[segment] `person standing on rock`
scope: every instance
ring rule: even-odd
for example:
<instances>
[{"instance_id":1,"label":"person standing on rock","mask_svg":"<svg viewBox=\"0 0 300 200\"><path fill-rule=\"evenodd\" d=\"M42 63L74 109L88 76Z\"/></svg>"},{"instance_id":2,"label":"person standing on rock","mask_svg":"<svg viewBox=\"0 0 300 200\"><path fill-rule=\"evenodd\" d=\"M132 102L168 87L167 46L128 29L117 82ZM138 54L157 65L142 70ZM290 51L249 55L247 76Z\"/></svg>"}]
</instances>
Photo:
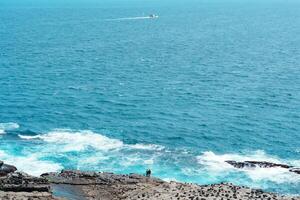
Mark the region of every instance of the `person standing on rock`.
<instances>
[{"instance_id":1,"label":"person standing on rock","mask_svg":"<svg viewBox=\"0 0 300 200\"><path fill-rule=\"evenodd\" d=\"M146 176L149 177L151 176L151 171L152 170L148 169L146 171Z\"/></svg>"}]
</instances>

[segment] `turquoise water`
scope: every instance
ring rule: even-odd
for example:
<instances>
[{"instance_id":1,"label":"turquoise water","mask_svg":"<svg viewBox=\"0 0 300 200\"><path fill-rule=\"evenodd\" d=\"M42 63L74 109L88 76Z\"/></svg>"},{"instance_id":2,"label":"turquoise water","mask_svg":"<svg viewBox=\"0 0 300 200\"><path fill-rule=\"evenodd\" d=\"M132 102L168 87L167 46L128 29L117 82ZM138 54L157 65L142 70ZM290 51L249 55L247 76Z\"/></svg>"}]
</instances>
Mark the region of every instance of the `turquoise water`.
<instances>
[{"instance_id":1,"label":"turquoise water","mask_svg":"<svg viewBox=\"0 0 300 200\"><path fill-rule=\"evenodd\" d=\"M262 160L289 164L300 167L300 2L296 0L272 0L252 1L242 0L132 1L76 1L0 0L0 160L4 160L31 174L38 175L46 171L55 171L65 168L88 170L111 171L119 173L142 173L150 167L154 175L167 180L176 180L203 184L227 181L286 194L300 194L300 177L281 169L271 169L237 170L227 165L224 160ZM144 17L152 13L160 15L156 20Z\"/></svg>"}]
</instances>

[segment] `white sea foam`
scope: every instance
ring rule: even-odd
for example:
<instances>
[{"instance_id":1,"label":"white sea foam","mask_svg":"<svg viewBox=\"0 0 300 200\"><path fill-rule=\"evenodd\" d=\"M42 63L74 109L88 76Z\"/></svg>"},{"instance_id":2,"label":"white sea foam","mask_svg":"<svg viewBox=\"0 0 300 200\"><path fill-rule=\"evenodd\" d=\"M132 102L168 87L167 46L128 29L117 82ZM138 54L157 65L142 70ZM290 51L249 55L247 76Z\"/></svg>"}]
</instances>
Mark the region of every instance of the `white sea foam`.
<instances>
[{"instance_id":1,"label":"white sea foam","mask_svg":"<svg viewBox=\"0 0 300 200\"><path fill-rule=\"evenodd\" d=\"M246 168L238 169L227 163L225 161L229 160L240 161L265 161L275 163L285 163L289 164L296 163L300 162L296 160L290 161L282 160L278 158L268 155L263 151L256 151L250 154L244 154L246 155L238 154L216 154L210 151L208 151L197 157L199 164L203 165L207 171L211 173L218 174L224 174L225 172L229 173L234 172L241 172L245 174L254 181L258 181L267 180L278 183L291 182L300 182L300 177L291 172L287 169L282 168L278 167L270 168L262 168L258 167L254 168Z\"/></svg>"},{"instance_id":2,"label":"white sea foam","mask_svg":"<svg viewBox=\"0 0 300 200\"><path fill-rule=\"evenodd\" d=\"M31 175L38 176L46 172L55 172L60 170L63 168L60 164L54 163L50 161L39 160L39 155L37 154L32 154L29 156L16 156L8 154L4 151L0 151L0 160L6 161L4 162L10 164L11 164L17 167L18 170L21 171L25 172Z\"/></svg>"},{"instance_id":3,"label":"white sea foam","mask_svg":"<svg viewBox=\"0 0 300 200\"><path fill-rule=\"evenodd\" d=\"M72 151L82 151L89 147L99 150L104 151L113 150L130 149L143 150L156 151L160 151L164 149L164 147L160 145L150 144L142 144L126 145L121 141L117 139L112 139L98 133L95 133L91 131L74 131L63 129L58 129L45 134L41 134L32 136L24 135L19 135L19 137L25 140L33 140L37 139L48 143L52 143L56 145L60 145L61 151L67 152Z\"/></svg>"},{"instance_id":4,"label":"white sea foam","mask_svg":"<svg viewBox=\"0 0 300 200\"><path fill-rule=\"evenodd\" d=\"M149 150L155 150L160 151L164 149L164 147L160 145L150 144L135 144L133 145L129 145L130 147L134 149Z\"/></svg>"},{"instance_id":5,"label":"white sea foam","mask_svg":"<svg viewBox=\"0 0 300 200\"><path fill-rule=\"evenodd\" d=\"M19 134L18 136L22 139L30 140L33 139L40 139L40 135L31 136L25 135L23 135Z\"/></svg>"},{"instance_id":6,"label":"white sea foam","mask_svg":"<svg viewBox=\"0 0 300 200\"><path fill-rule=\"evenodd\" d=\"M6 131L17 129L19 128L19 124L12 122L8 122L10 123L0 123L0 134L5 134L5 130Z\"/></svg>"},{"instance_id":7,"label":"white sea foam","mask_svg":"<svg viewBox=\"0 0 300 200\"><path fill-rule=\"evenodd\" d=\"M58 144L62 146L62 151L68 152L71 151L80 151L84 150L89 147L91 147L100 150L110 150L117 149L123 147L123 142L119 140L115 139L112 139L100 134L95 133L91 131L81 131L61 130L55 130L45 134L38 135L34 136L31 136L19 135L20 138L29 140L34 139L39 139L44 141L48 143L53 143Z\"/></svg>"},{"instance_id":8,"label":"white sea foam","mask_svg":"<svg viewBox=\"0 0 300 200\"><path fill-rule=\"evenodd\" d=\"M154 159L146 159L148 160L144 160L143 163L147 165L153 165L154 163Z\"/></svg>"},{"instance_id":9,"label":"white sea foam","mask_svg":"<svg viewBox=\"0 0 300 200\"><path fill-rule=\"evenodd\" d=\"M79 169L84 169L87 167L96 169L100 163L107 163L110 158L115 158L113 162L118 162L115 164L119 164L124 167L129 167L137 165L143 165L148 166L154 164L155 158L154 153L159 153L164 147L159 145L149 144L133 144L135 145L125 144L117 139L113 139L91 131L75 131L63 129L59 129L46 133L32 136L26 135L20 135L18 136L24 140L39 140L43 142L42 145L44 147L36 146L39 152L40 158L50 155L57 155L66 156L72 164L73 163ZM73 156L66 155L70 152L80 152L80 154ZM144 155L145 151L151 151L151 156L147 153ZM128 150L135 153L127 154ZM92 154L90 149L93 149ZM125 154L127 156L121 156Z\"/></svg>"}]
</instances>

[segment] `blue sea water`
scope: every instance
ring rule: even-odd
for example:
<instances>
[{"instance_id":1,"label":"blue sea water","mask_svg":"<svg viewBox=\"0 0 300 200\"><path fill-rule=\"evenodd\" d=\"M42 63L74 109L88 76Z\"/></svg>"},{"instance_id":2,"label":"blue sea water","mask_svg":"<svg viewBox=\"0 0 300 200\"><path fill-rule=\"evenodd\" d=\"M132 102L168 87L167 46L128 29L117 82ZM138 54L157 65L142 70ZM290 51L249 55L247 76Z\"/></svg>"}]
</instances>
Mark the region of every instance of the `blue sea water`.
<instances>
[{"instance_id":1,"label":"blue sea water","mask_svg":"<svg viewBox=\"0 0 300 200\"><path fill-rule=\"evenodd\" d=\"M87 170L112 171L118 173L142 173L150 167L154 175L164 179L205 184L226 181L286 194L300 194L300 177L283 169L251 169L237 170L226 164L225 160L261 160L288 164L300 167L300 1L296 0L160 0L98 1L94 0L54 1L36 0L0 0L0 159L15 165L21 170L34 175L49 171L57 171L64 168ZM151 13L159 15L156 19L144 18Z\"/></svg>"}]
</instances>

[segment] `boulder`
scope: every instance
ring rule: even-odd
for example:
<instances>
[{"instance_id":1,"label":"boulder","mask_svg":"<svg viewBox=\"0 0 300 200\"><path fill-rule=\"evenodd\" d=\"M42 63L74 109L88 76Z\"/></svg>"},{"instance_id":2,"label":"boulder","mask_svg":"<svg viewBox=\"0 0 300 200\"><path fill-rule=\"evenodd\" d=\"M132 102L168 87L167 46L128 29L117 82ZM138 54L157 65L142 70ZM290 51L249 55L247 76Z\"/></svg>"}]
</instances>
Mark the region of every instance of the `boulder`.
<instances>
[{"instance_id":1,"label":"boulder","mask_svg":"<svg viewBox=\"0 0 300 200\"><path fill-rule=\"evenodd\" d=\"M18 169L16 167L12 165L4 164L3 161L0 161L0 176L5 176L10 173L14 172Z\"/></svg>"}]
</instances>

